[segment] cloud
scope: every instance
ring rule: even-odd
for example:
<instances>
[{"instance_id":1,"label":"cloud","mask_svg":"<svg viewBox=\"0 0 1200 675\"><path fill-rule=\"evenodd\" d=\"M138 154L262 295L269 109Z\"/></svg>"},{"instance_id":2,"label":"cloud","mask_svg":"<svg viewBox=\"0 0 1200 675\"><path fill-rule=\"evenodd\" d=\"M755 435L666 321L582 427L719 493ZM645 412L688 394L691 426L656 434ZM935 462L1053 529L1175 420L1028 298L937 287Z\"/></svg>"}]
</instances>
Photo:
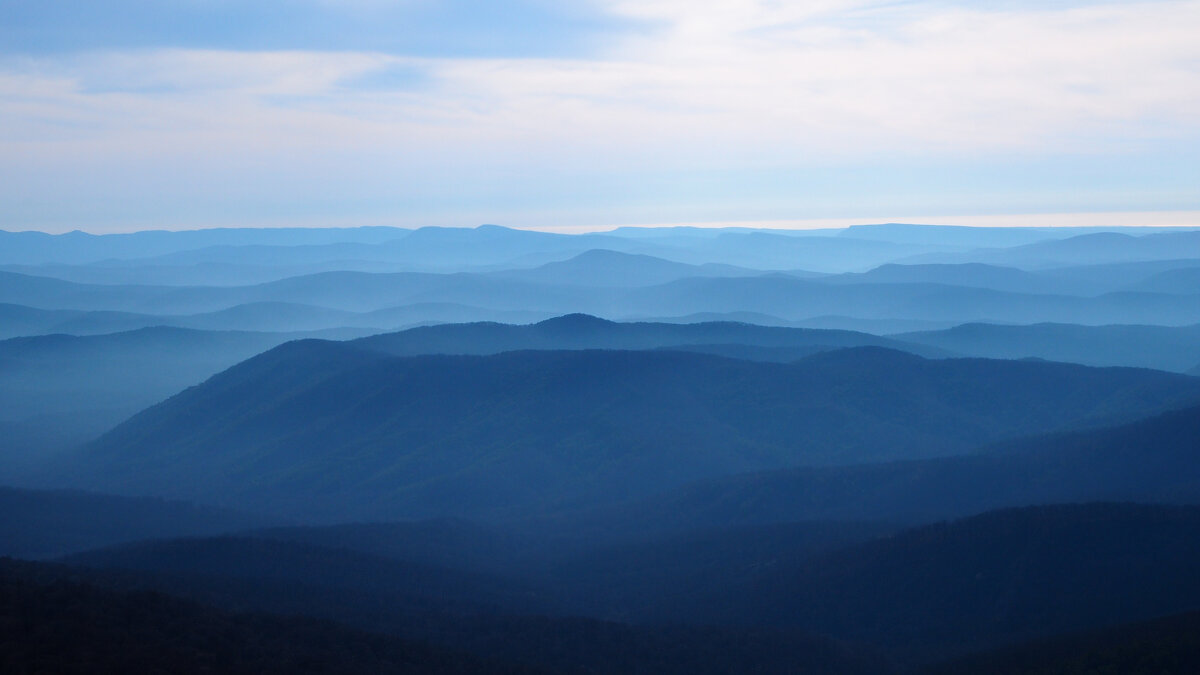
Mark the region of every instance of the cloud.
<instances>
[{"instance_id":1,"label":"cloud","mask_svg":"<svg viewBox=\"0 0 1200 675\"><path fill-rule=\"evenodd\" d=\"M78 83L60 102L84 113L91 108L102 118L119 94L122 108L142 107L164 116L159 126L172 124L172 98L190 103L207 94L223 101L212 113L238 115L224 123L232 127L273 115L285 120L300 114L351 144L364 141L356 135L366 121L375 142L406 142L423 127L453 146L456 140L512 151L517 144L539 153L559 148L600 153L615 146L664 152L701 142L721 157L778 161L797 153L861 155L876 152L947 152L1080 150L1089 145L1195 134L1200 111L1200 2L1173 2L1088 6L1057 10L987 11L931 4L882 5L860 2L777 3L764 0L728 0L700 3L666 0L612 1L607 8L624 18L656 22L657 30L618 37L601 59L414 59L377 53L327 52L239 52L171 49L121 52L34 61L34 70ZM399 66L421 75L422 91L353 88L353 80ZM34 92L52 85L29 72L11 72L6 75ZM10 86L2 113L8 115L22 92ZM176 119L181 135L190 131L193 115Z\"/></svg>"},{"instance_id":2,"label":"cloud","mask_svg":"<svg viewBox=\"0 0 1200 675\"><path fill-rule=\"evenodd\" d=\"M1197 147L1200 137L1200 2L1004 3L982 10L977 3L822 0L797 4L770 0L597 0L596 5L619 25L587 56L487 56L413 54L394 50L247 50L179 48L106 48L84 52L11 55L0 61L0 168L11 174L30 167L51 177L58 167L118 166L147 173L160 166L294 173L307 164L315 174L334 166L366 184L383 185L389 175L474 173L476 185L501 169L536 181L561 173L805 170L823 167L1089 155L1150 155L1166 148ZM355 12L368 13L387 3L353 2Z\"/></svg>"}]
</instances>

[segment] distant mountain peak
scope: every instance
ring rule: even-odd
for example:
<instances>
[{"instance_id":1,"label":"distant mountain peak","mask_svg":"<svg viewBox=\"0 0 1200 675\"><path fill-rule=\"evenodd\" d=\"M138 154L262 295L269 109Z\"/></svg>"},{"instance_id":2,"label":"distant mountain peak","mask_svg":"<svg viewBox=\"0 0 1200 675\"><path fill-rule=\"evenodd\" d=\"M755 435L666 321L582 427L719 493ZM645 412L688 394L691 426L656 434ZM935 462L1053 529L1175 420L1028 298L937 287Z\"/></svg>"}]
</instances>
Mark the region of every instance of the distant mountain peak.
<instances>
[{"instance_id":1,"label":"distant mountain peak","mask_svg":"<svg viewBox=\"0 0 1200 675\"><path fill-rule=\"evenodd\" d=\"M604 328L616 325L616 322L591 315L582 313L572 313L540 321L536 325L543 328L562 330L588 330Z\"/></svg>"},{"instance_id":2,"label":"distant mountain peak","mask_svg":"<svg viewBox=\"0 0 1200 675\"><path fill-rule=\"evenodd\" d=\"M599 259L658 259L646 255L629 253L603 248L595 248L584 251L573 258L574 260Z\"/></svg>"}]
</instances>

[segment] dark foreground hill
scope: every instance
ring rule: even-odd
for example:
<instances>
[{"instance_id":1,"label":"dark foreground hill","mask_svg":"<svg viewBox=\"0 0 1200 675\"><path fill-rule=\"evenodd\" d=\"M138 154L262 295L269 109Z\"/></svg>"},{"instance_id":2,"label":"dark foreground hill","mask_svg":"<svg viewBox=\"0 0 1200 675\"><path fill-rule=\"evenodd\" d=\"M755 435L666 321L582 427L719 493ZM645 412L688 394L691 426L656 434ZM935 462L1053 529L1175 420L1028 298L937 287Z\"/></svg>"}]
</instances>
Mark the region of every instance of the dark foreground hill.
<instances>
[{"instance_id":1,"label":"dark foreground hill","mask_svg":"<svg viewBox=\"0 0 1200 675\"><path fill-rule=\"evenodd\" d=\"M1051 638L973 655L918 671L922 675L1090 675L1098 673L1118 673L1122 675L1156 675L1194 673L1200 672L1200 612L1191 612L1158 619L1078 634Z\"/></svg>"},{"instance_id":2,"label":"dark foreground hill","mask_svg":"<svg viewBox=\"0 0 1200 675\"><path fill-rule=\"evenodd\" d=\"M902 657L922 659L1036 637L1117 624L1200 608L1200 508L1113 504L1034 507L994 512L967 519L920 528L790 565L777 566L746 585L720 588L671 614L704 622L796 627L883 646Z\"/></svg>"},{"instance_id":3,"label":"dark foreground hill","mask_svg":"<svg viewBox=\"0 0 1200 675\"><path fill-rule=\"evenodd\" d=\"M998 508L1053 503L1112 500L1158 503L1200 503L1200 408L1194 406L1110 429L1046 435L1011 442L968 456L844 467L810 468L748 474L696 484L646 500L599 511L571 521L573 528L594 527L603 532L617 526L649 532L745 524L830 519L855 520L889 519L919 523L968 515Z\"/></svg>"},{"instance_id":4,"label":"dark foreground hill","mask_svg":"<svg viewBox=\"0 0 1200 675\"><path fill-rule=\"evenodd\" d=\"M209 571L181 572L173 562L174 572L155 572L144 557L142 570L130 571L37 566L37 578L50 581L66 576L116 590L165 592L225 610L308 616L402 638L405 644L436 644L448 650L447 656L467 652L475 655L478 669L466 672L492 672L482 658L575 674L618 675L641 673L664 675L720 675L733 672L815 675L878 675L889 671L873 649L850 647L798 631L754 630L689 627L640 627L588 619L477 613L433 598L423 603L382 588L363 590L336 584L324 586L264 575L252 579L238 578L236 570L221 567ZM328 628L325 639L339 642L339 627L320 623ZM307 561L286 556L282 566L287 571ZM176 624L189 631L186 614L181 614ZM64 653L74 655L69 645L63 645ZM91 616L103 616L103 608ZM459 672L448 666L443 672Z\"/></svg>"},{"instance_id":5,"label":"dark foreground hill","mask_svg":"<svg viewBox=\"0 0 1200 675\"><path fill-rule=\"evenodd\" d=\"M1036 638L1120 624L1200 608L1200 508L1110 503L1038 507L994 512L955 522L927 526L828 551L837 536L831 523L821 529L776 527L733 535L675 537L567 562L576 575L536 575L544 593L568 583L583 593L607 583L629 586L608 601L619 603L633 625L550 615L519 615L520 605L472 603L470 598L495 598L504 581L482 589L463 575L443 569L441 582L412 574L412 565L335 550L241 537L146 543L73 556L71 561L109 571L75 569L71 574L116 588L157 589L226 608L308 615L512 662L580 672L714 673L747 672L885 673L890 671L876 655L875 647L904 663L930 662ZM685 576L656 586L653 563L669 566L694 554L710 558L707 564L684 564ZM1186 645L1170 643L1159 647L1173 657ZM812 637L814 633L835 637L839 643ZM761 556L772 549L783 555Z\"/></svg>"},{"instance_id":6,"label":"dark foreground hill","mask_svg":"<svg viewBox=\"0 0 1200 675\"><path fill-rule=\"evenodd\" d=\"M96 569L121 569L175 575L200 575L301 587L320 587L335 592L378 594L393 597L397 605L458 611L502 608L507 611L526 613L544 613L553 610L551 601L530 588L500 577L349 550L274 539L262 539L245 536L220 536L129 543L71 555L60 559L68 564Z\"/></svg>"},{"instance_id":7,"label":"dark foreground hill","mask_svg":"<svg viewBox=\"0 0 1200 675\"><path fill-rule=\"evenodd\" d=\"M0 559L0 654L0 671L7 673L130 673L134 672L207 673L350 673L441 674L534 673L532 669L501 665L426 644L348 629L326 621L303 618L229 613L156 593L106 590L71 579L73 574L66 568Z\"/></svg>"},{"instance_id":8,"label":"dark foreground hill","mask_svg":"<svg viewBox=\"0 0 1200 675\"><path fill-rule=\"evenodd\" d=\"M830 465L954 454L1003 438L1124 419L1200 399L1200 381L1186 376L1129 369L1095 369L1063 364L975 360L930 361L898 352L870 348L824 353L793 364L756 363L681 352L513 352L491 356L435 356L395 358L336 343L293 342L245 362L138 415L70 459L79 483L92 489L211 501L258 512L295 515L306 520L498 515L499 507L517 513L562 506L610 503L728 474L803 465Z\"/></svg>"}]
</instances>

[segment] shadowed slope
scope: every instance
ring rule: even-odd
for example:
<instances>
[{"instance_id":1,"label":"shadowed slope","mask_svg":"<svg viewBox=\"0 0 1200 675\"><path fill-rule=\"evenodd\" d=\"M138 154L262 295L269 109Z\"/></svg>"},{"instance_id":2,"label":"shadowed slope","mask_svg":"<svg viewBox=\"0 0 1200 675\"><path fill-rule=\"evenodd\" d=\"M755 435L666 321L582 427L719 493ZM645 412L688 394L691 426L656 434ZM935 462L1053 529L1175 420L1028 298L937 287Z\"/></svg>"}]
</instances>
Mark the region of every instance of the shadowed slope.
<instances>
[{"instance_id":1,"label":"shadowed slope","mask_svg":"<svg viewBox=\"0 0 1200 675\"><path fill-rule=\"evenodd\" d=\"M6 672L64 672L279 673L374 673L439 674L534 673L524 668L499 665L427 644L353 630L325 621L293 617L234 614L156 593L107 590L80 583L76 571L61 567L0 560L0 624L6 627L0 638L0 662Z\"/></svg>"},{"instance_id":2,"label":"shadowed slope","mask_svg":"<svg viewBox=\"0 0 1200 675\"><path fill-rule=\"evenodd\" d=\"M1064 364L969 360L930 361L890 350L863 348L826 353L792 364L763 364L678 352L512 352L491 356L388 357L344 344L309 341L283 344L132 418L71 460L83 485L126 493L179 496L313 518L384 518L490 514L500 507L517 510L609 502L651 493L695 480L746 471L812 464L836 464L952 454L1001 438L1123 419L1200 398L1200 382L1190 377L1129 369L1092 369Z\"/></svg>"},{"instance_id":3,"label":"shadowed slope","mask_svg":"<svg viewBox=\"0 0 1200 675\"><path fill-rule=\"evenodd\" d=\"M1109 429L1049 435L1014 441L971 456L844 467L801 469L743 475L697 484L593 516L602 531L619 522L647 532L700 527L813 519L871 520L885 518L918 522L968 515L995 508L1062 502L1109 500L1200 504L1200 408L1192 407Z\"/></svg>"},{"instance_id":4,"label":"shadowed slope","mask_svg":"<svg viewBox=\"0 0 1200 675\"><path fill-rule=\"evenodd\" d=\"M1193 572L1200 563L1200 508L1112 504L1037 507L993 512L963 520L920 528L791 565L773 568L748 584L718 589L692 606L676 609L693 620L798 627L889 646L904 655L926 657L1039 636L1115 624L1200 608L1200 577Z\"/></svg>"},{"instance_id":5,"label":"shadowed slope","mask_svg":"<svg viewBox=\"0 0 1200 675\"><path fill-rule=\"evenodd\" d=\"M1053 637L997 650L972 655L917 671L921 675L1090 675L1094 673L1119 673L1123 675L1162 675L1166 673L1200 673L1200 612L1190 612L1154 620L1083 633Z\"/></svg>"}]
</instances>

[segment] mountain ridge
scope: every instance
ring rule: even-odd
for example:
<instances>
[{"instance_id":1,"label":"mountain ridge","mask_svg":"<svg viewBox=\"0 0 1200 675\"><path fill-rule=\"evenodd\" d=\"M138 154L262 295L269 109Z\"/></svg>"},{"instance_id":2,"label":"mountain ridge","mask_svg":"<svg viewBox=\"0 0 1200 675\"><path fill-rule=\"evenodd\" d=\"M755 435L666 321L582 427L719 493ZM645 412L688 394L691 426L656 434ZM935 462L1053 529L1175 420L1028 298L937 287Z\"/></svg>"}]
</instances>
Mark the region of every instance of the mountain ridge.
<instances>
[{"instance_id":1,"label":"mountain ridge","mask_svg":"<svg viewBox=\"0 0 1200 675\"><path fill-rule=\"evenodd\" d=\"M974 359L932 360L873 346L818 354L791 364L758 363L687 352L657 351L517 351L485 356L463 355L387 356L360 346L311 340L288 343L249 360L136 415L70 459L84 488L155 493L173 485L171 496L220 495L239 508L282 514L336 508L322 516L395 517L477 516L495 509L542 508L561 502L609 501L722 474L808 464L838 464L964 452L984 442L1073 425L1086 426L1200 398L1200 382L1186 376L1131 369L1091 369L1075 365Z\"/></svg>"}]
</instances>

